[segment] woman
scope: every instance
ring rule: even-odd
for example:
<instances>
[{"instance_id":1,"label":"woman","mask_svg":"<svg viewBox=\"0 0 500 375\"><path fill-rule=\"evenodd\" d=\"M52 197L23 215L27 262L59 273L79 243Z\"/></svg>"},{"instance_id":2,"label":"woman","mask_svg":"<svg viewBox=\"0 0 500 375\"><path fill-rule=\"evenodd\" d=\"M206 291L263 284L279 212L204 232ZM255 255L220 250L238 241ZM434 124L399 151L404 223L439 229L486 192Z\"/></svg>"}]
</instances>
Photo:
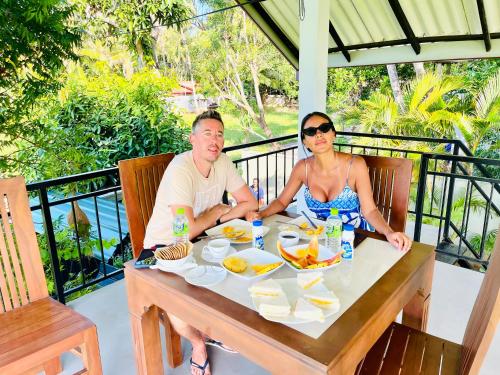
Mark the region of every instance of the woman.
<instances>
[{"instance_id":1,"label":"woman","mask_svg":"<svg viewBox=\"0 0 500 375\"><path fill-rule=\"evenodd\" d=\"M290 178L283 191L276 200L272 201L263 211L247 213L246 218L250 221L272 215L285 209L290 203L303 184L305 185L304 198L308 207L318 218L327 219L331 208L338 208L344 224L352 224L363 229L372 230L384 234L389 242L400 250L407 251L411 245L411 240L403 232L395 232L387 223L375 205L367 166L363 158L348 153L336 152L332 146L336 136L335 129L331 120L326 114L319 112L314 112L305 116L301 124L301 138L304 146L313 153L313 156L300 160L293 169Z\"/></svg>"}]
</instances>

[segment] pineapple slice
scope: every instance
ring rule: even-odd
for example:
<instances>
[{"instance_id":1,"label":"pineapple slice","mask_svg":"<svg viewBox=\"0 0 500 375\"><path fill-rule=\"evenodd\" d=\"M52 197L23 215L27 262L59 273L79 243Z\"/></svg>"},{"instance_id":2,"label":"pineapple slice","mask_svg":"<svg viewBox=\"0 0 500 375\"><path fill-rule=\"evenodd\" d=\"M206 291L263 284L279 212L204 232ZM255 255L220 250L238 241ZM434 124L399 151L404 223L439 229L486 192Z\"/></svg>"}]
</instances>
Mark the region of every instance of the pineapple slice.
<instances>
[{"instance_id":1,"label":"pineapple slice","mask_svg":"<svg viewBox=\"0 0 500 375\"><path fill-rule=\"evenodd\" d=\"M223 261L223 265L229 270L236 273L241 273L245 271L247 267L247 262L245 259L233 256L234 257L228 257Z\"/></svg>"}]
</instances>

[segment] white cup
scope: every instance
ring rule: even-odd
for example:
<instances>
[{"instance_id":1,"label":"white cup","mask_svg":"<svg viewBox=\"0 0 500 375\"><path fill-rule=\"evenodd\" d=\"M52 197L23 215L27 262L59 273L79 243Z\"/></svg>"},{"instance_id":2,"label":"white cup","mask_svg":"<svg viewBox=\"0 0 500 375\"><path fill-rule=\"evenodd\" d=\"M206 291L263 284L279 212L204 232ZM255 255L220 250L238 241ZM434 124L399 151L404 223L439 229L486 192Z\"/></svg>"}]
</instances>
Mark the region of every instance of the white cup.
<instances>
[{"instance_id":1,"label":"white cup","mask_svg":"<svg viewBox=\"0 0 500 375\"><path fill-rule=\"evenodd\" d=\"M230 241L226 239L216 239L208 242L207 246L204 247L204 251L206 248L207 250L212 256L216 258L220 258L224 257L227 253L229 249L230 245Z\"/></svg>"},{"instance_id":2,"label":"white cup","mask_svg":"<svg viewBox=\"0 0 500 375\"><path fill-rule=\"evenodd\" d=\"M299 241L299 236L297 232L293 231L281 231L278 236L281 244L284 247L288 247L296 245Z\"/></svg>"}]
</instances>

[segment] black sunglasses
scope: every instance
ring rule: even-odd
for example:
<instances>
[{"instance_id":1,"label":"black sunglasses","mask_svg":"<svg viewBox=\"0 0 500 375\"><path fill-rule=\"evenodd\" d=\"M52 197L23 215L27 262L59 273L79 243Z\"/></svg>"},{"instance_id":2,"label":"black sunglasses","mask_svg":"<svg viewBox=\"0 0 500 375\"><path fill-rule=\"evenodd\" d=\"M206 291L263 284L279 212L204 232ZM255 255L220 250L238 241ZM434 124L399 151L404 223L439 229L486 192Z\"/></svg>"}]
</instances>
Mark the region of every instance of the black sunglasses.
<instances>
[{"instance_id":1,"label":"black sunglasses","mask_svg":"<svg viewBox=\"0 0 500 375\"><path fill-rule=\"evenodd\" d=\"M303 135L310 136L310 137L315 136L318 130L322 132L322 133L326 133L330 130L333 130L333 126L332 123L323 123L317 127L313 127L305 128L302 130Z\"/></svg>"}]
</instances>

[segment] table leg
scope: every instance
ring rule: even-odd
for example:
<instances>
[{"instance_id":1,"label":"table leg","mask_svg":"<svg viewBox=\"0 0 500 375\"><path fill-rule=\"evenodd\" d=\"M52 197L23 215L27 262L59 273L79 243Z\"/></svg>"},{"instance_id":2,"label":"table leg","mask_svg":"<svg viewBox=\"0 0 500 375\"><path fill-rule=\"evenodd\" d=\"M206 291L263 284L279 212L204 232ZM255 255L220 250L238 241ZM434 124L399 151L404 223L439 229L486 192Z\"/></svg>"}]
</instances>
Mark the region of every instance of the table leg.
<instances>
[{"instance_id":1,"label":"table leg","mask_svg":"<svg viewBox=\"0 0 500 375\"><path fill-rule=\"evenodd\" d=\"M171 324L167 315L165 312L161 311L160 318L164 326L165 330L165 334L167 361L170 367L173 368L177 367L183 363L183 357L181 339L180 335L176 332L174 328Z\"/></svg>"},{"instance_id":2,"label":"table leg","mask_svg":"<svg viewBox=\"0 0 500 375\"><path fill-rule=\"evenodd\" d=\"M159 312L157 306L151 306L142 316L138 316L131 313L129 314L131 322L135 355L138 374L150 375L157 374L163 374L163 366L161 348L159 326Z\"/></svg>"},{"instance_id":3,"label":"table leg","mask_svg":"<svg viewBox=\"0 0 500 375\"><path fill-rule=\"evenodd\" d=\"M421 286L418 291L406 306L404 307L403 312L402 323L407 326L425 332L427 327L428 312L430 301L434 267L436 258L432 257L422 266L424 268L419 272L422 272L423 278L422 276Z\"/></svg>"}]
</instances>

